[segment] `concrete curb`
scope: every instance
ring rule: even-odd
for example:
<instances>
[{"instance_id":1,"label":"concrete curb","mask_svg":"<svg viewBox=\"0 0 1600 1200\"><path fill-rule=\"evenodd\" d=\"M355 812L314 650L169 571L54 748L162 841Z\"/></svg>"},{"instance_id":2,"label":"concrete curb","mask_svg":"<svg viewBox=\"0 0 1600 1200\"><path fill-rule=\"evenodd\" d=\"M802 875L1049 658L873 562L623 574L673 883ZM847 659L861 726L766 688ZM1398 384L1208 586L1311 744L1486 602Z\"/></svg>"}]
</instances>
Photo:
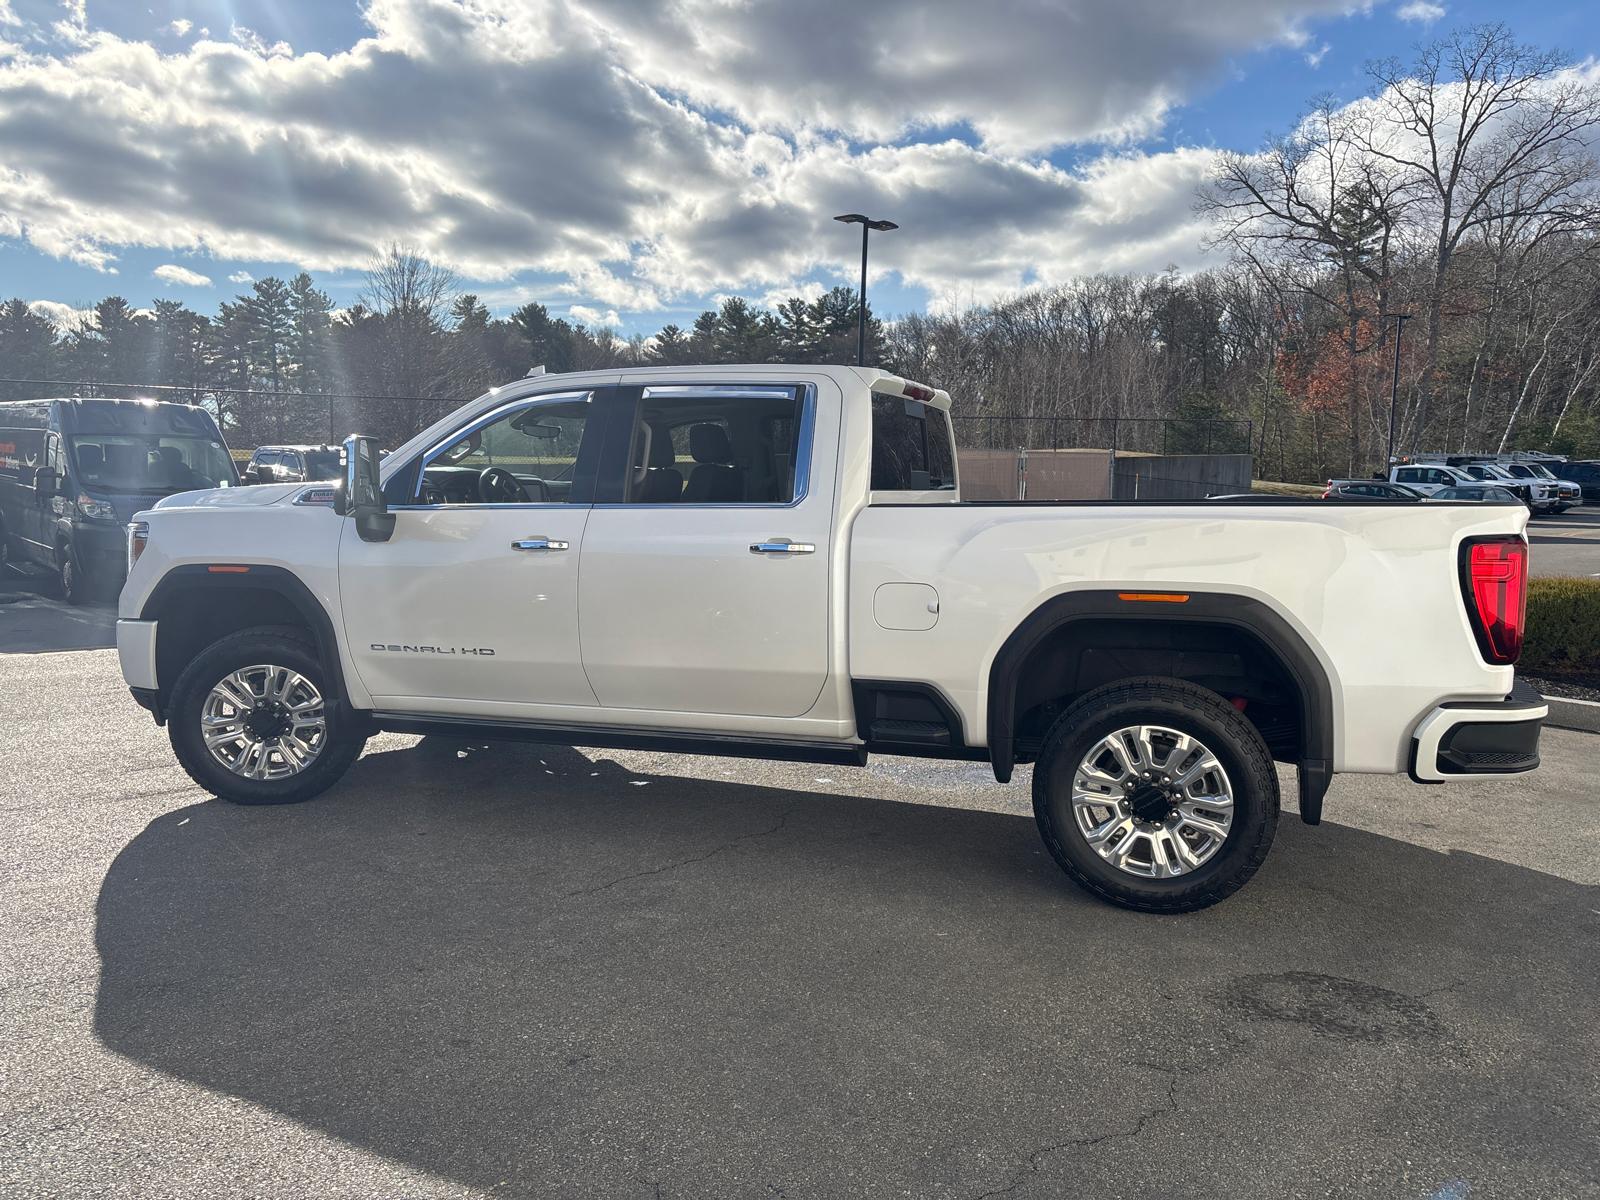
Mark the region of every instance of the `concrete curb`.
<instances>
[{"instance_id":1,"label":"concrete curb","mask_svg":"<svg viewBox=\"0 0 1600 1200\"><path fill-rule=\"evenodd\" d=\"M1545 722L1546 726L1600 733L1600 702L1545 696L1545 700L1549 707L1549 715Z\"/></svg>"}]
</instances>

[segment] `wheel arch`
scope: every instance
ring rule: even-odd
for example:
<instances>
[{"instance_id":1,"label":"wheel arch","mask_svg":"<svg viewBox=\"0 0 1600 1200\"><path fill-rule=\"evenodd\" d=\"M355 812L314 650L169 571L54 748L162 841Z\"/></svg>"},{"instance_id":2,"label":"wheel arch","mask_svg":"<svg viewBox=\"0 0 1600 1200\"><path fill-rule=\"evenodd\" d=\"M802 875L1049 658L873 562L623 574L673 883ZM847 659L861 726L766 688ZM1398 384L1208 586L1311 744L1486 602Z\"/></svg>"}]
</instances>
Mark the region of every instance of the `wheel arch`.
<instances>
[{"instance_id":1,"label":"wheel arch","mask_svg":"<svg viewBox=\"0 0 1600 1200\"><path fill-rule=\"evenodd\" d=\"M1190 593L1183 603L1125 599L1115 590L1085 590L1048 598L1017 625L995 656L989 675L987 741L996 779L1007 782L1018 760L1019 720L1035 708L1027 702L1049 692L1048 673L1055 668L1051 659L1085 646L1085 634L1121 630L1153 653L1183 654L1186 646L1201 645L1213 650L1231 640L1255 647L1292 691L1298 726L1292 757L1279 754L1299 767L1302 818L1315 825L1335 757L1335 714L1330 676L1309 645L1285 618L1260 599L1228 593ZM1128 675L1171 672L1128 671Z\"/></svg>"},{"instance_id":2,"label":"wheel arch","mask_svg":"<svg viewBox=\"0 0 1600 1200\"><path fill-rule=\"evenodd\" d=\"M141 608L140 619L157 622L157 702L164 706L181 671L202 650L228 634L259 626L288 624L304 627L313 635L332 701L348 702L334 625L326 610L302 580L285 568L259 564L194 563L173 567L156 585Z\"/></svg>"}]
</instances>

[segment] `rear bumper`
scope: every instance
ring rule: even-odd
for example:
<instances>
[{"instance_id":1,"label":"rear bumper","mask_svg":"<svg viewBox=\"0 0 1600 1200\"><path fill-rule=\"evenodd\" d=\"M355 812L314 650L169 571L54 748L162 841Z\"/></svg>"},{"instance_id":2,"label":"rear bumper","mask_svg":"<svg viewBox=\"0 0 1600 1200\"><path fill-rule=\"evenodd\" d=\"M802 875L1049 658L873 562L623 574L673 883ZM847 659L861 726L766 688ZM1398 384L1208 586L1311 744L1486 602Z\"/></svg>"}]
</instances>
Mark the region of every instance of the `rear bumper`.
<instances>
[{"instance_id":1,"label":"rear bumper","mask_svg":"<svg viewBox=\"0 0 1600 1200\"><path fill-rule=\"evenodd\" d=\"M1548 705L1530 686L1519 680L1505 701L1482 703L1450 703L1434 709L1421 720L1413 735L1408 767L1409 778L1418 783L1479 780L1529 772L1539 767L1538 744L1543 721L1548 715Z\"/></svg>"}]
</instances>

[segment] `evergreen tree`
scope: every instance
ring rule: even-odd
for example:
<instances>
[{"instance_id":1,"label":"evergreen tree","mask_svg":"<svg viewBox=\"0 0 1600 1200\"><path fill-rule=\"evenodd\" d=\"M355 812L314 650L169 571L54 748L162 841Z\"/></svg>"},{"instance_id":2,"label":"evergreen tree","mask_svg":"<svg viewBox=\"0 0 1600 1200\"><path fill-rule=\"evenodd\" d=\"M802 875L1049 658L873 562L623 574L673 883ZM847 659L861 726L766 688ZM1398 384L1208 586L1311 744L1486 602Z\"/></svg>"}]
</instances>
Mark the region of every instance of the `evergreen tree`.
<instances>
[{"instance_id":1,"label":"evergreen tree","mask_svg":"<svg viewBox=\"0 0 1600 1200\"><path fill-rule=\"evenodd\" d=\"M52 322L31 310L24 300L14 299L0 307L0 373L13 378L49 380L55 376L57 366L58 334ZM28 399L48 394L50 388L21 384L0 384L0 399Z\"/></svg>"}]
</instances>

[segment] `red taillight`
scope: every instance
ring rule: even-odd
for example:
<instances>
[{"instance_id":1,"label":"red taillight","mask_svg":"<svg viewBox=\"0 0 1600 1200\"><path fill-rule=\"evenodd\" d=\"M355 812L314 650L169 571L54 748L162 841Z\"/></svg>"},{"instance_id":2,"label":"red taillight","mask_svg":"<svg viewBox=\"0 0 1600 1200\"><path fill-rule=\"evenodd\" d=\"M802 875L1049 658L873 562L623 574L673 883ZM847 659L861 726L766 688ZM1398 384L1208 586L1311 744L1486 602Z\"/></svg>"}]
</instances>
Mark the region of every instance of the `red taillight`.
<instances>
[{"instance_id":1,"label":"red taillight","mask_svg":"<svg viewBox=\"0 0 1600 1200\"><path fill-rule=\"evenodd\" d=\"M1518 660L1523 640L1526 605L1528 549L1526 542L1519 538L1473 540L1462 546L1462 583L1474 629L1484 658L1494 664L1512 664Z\"/></svg>"}]
</instances>

